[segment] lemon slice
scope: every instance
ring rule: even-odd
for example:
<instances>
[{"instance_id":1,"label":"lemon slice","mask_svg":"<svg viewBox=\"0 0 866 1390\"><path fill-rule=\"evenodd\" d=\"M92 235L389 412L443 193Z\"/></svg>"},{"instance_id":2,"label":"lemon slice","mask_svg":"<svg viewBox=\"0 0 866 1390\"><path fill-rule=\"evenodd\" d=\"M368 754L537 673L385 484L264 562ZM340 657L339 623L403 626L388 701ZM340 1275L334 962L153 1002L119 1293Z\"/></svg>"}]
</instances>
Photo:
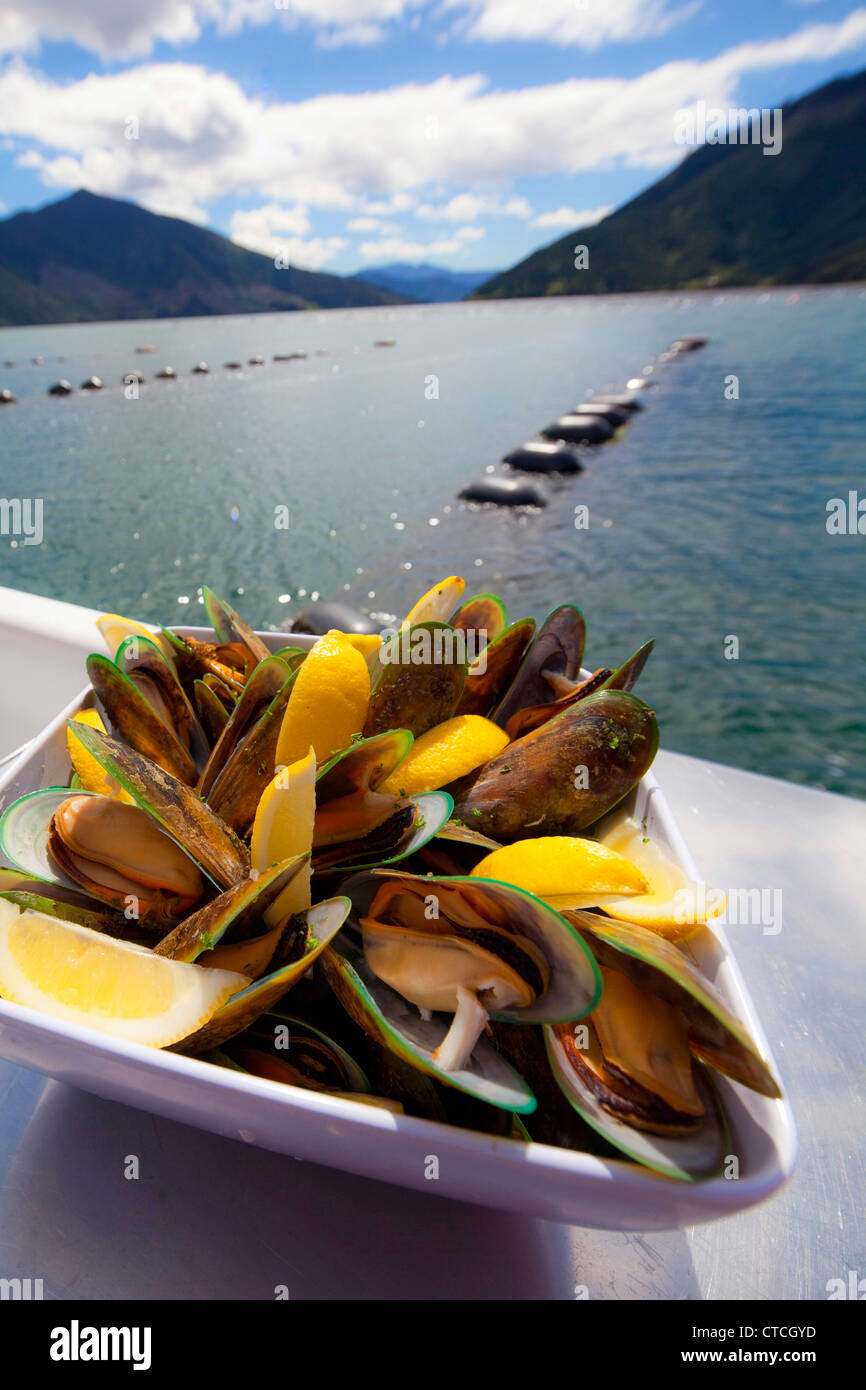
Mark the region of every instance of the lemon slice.
<instances>
[{"instance_id":1,"label":"lemon slice","mask_svg":"<svg viewBox=\"0 0 866 1390\"><path fill-rule=\"evenodd\" d=\"M435 726L415 740L408 754L379 789L383 792L409 796L436 790L479 767L500 753L510 742L503 729L486 718L475 714L454 717Z\"/></svg>"},{"instance_id":2,"label":"lemon slice","mask_svg":"<svg viewBox=\"0 0 866 1390\"><path fill-rule=\"evenodd\" d=\"M316 802L315 793L316 761L314 750L311 746L307 755L279 772L266 788L259 802L254 821L251 840L251 857L253 869L260 871L294 856L309 852L312 848ZM274 928L291 913L304 911L311 906L311 869L309 863L302 867L265 914L265 921Z\"/></svg>"},{"instance_id":3,"label":"lemon slice","mask_svg":"<svg viewBox=\"0 0 866 1390\"><path fill-rule=\"evenodd\" d=\"M465 580L457 576L452 576L435 585L415 603L401 626L407 628L415 624L430 621L446 621L456 608L465 588Z\"/></svg>"},{"instance_id":4,"label":"lemon slice","mask_svg":"<svg viewBox=\"0 0 866 1390\"><path fill-rule=\"evenodd\" d=\"M0 994L3 998L68 1022L84 1025L135 1042L164 1048L202 1027L231 995L250 983L245 974L203 968L156 955L148 949L108 937L96 931L28 909L19 912L16 905L0 898Z\"/></svg>"},{"instance_id":5,"label":"lemon slice","mask_svg":"<svg viewBox=\"0 0 866 1390\"><path fill-rule=\"evenodd\" d=\"M608 915L648 928L671 940L682 939L692 934L700 925L724 912L726 904L725 893L688 879L681 869L671 861L637 821L620 813L609 818L599 829L599 840L606 846L628 856L646 877L649 891L635 897L609 900L599 904Z\"/></svg>"},{"instance_id":6,"label":"lemon slice","mask_svg":"<svg viewBox=\"0 0 866 1390\"><path fill-rule=\"evenodd\" d=\"M276 763L287 766L304 757L312 744L319 763L350 744L353 736L361 731L366 718L370 694L370 676L366 660L338 631L330 631L316 642L299 668L283 719L276 752Z\"/></svg>"},{"instance_id":7,"label":"lemon slice","mask_svg":"<svg viewBox=\"0 0 866 1390\"><path fill-rule=\"evenodd\" d=\"M133 799L113 778L109 776L92 755L86 750L69 723L67 727L67 745L73 768L84 790L107 796L133 805ZM108 732L98 712L94 709L81 710L71 721L96 729L103 734Z\"/></svg>"},{"instance_id":8,"label":"lemon slice","mask_svg":"<svg viewBox=\"0 0 866 1390\"><path fill-rule=\"evenodd\" d=\"M352 647L362 655L366 657L378 650L382 643L382 637L378 634L342 633L338 634Z\"/></svg>"},{"instance_id":9,"label":"lemon slice","mask_svg":"<svg viewBox=\"0 0 866 1390\"><path fill-rule=\"evenodd\" d=\"M143 637L154 643L165 652L165 646L161 634L156 630L137 621L125 618L117 614L104 614L96 620L96 624L107 646L113 660L120 646L125 639L131 636Z\"/></svg>"},{"instance_id":10,"label":"lemon slice","mask_svg":"<svg viewBox=\"0 0 866 1390\"><path fill-rule=\"evenodd\" d=\"M556 909L583 908L597 905L610 895L638 894L646 891L647 882L640 870L620 854L594 841L576 837L550 836L520 841L494 851L479 862L471 872L473 876L493 879L511 884L534 894Z\"/></svg>"}]
</instances>

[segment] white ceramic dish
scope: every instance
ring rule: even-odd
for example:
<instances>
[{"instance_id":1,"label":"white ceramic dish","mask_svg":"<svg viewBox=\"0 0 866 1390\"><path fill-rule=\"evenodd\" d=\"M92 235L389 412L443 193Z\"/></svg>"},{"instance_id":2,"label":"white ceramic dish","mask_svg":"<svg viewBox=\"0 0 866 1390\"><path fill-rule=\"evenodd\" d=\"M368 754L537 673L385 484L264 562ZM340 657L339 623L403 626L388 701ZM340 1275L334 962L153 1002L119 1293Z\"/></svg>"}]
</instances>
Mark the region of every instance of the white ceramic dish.
<instances>
[{"instance_id":1,"label":"white ceramic dish","mask_svg":"<svg viewBox=\"0 0 866 1390\"><path fill-rule=\"evenodd\" d=\"M794 1119L787 1100L769 1100L719 1076L717 1080L732 1134L731 1152L738 1159L739 1177L689 1183L661 1177L630 1163L537 1144L523 1144L389 1112L237 1073L198 1060L113 1039L94 1030L67 1024L0 1000L0 1057L103 1096L223 1135L317 1163L436 1194L553 1220L613 1230L642 1231L678 1228L730 1215L766 1199L792 1174L797 1147ZM0 779L0 811L19 795L69 779L64 721L82 705L84 691L44 731ZM698 963L750 1029L768 1062L779 1073L722 928L705 931L695 952ZM632 794L634 815L647 818L648 830L695 880L699 875L656 780L650 772ZM309 646L314 638L261 634L273 649L288 643ZM432 1155L438 1159L438 1179L429 1179ZM202 628L178 628L180 632L212 637Z\"/></svg>"}]
</instances>

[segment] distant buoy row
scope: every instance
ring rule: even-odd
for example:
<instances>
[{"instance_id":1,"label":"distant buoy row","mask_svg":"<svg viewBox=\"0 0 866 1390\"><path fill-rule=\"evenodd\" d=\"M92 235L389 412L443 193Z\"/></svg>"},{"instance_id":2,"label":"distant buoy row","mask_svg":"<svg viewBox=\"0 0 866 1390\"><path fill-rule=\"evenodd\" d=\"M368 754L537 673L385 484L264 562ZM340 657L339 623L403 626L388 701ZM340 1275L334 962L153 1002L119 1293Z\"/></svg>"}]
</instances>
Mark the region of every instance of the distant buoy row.
<instances>
[{"instance_id":1,"label":"distant buoy row","mask_svg":"<svg viewBox=\"0 0 866 1390\"><path fill-rule=\"evenodd\" d=\"M73 386L67 379L60 379L47 389L48 396L66 397L76 393ZM308 353L304 351L295 351L288 353L274 354L272 361L277 362L288 362L307 359ZM82 391L99 391L106 385L100 377L93 375L82 382L78 389ZM145 383L146 378L140 371L131 370L123 374L122 384L127 386L133 383L140 385ZM153 375L156 380L177 380L179 375L173 366L167 365ZM17 398L10 389L4 388L0 393L0 405L16 404ZM191 374L196 375L210 374L211 369L206 362L202 361L191 368ZM225 370L241 370L245 364L240 360L228 360L223 365ZM266 362L265 356L258 355L247 359L247 366L264 366ZM373 347L396 347L396 338L375 340ZM152 344L139 345L134 351L138 354L152 354L157 350ZM32 365L44 365L44 358L36 357L32 359ZM8 359L3 365L7 368L15 368L16 362ZM315 356L327 356L326 349L317 349Z\"/></svg>"},{"instance_id":2,"label":"distant buoy row","mask_svg":"<svg viewBox=\"0 0 866 1390\"><path fill-rule=\"evenodd\" d=\"M578 446L597 446L612 441L619 430L626 426L633 415L645 407L637 394L656 385L649 375L654 367L648 366L642 376L628 379L625 390L611 393L603 392L593 396L539 431L537 436L505 455L500 461L515 472L555 475L575 475L585 468ZM458 495L460 499L474 503L516 507L544 507L548 503L544 492L532 482L491 473L470 482ZM705 346L708 338L696 335L679 337L658 359L666 364Z\"/></svg>"}]
</instances>

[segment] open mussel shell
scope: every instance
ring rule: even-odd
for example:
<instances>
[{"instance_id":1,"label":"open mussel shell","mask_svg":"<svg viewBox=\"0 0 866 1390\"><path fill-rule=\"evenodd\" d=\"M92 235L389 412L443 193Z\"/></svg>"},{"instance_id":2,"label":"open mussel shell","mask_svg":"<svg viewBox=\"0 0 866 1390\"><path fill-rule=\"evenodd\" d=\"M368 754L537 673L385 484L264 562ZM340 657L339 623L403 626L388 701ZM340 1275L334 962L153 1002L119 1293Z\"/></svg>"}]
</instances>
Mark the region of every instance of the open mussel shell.
<instances>
[{"instance_id":1,"label":"open mussel shell","mask_svg":"<svg viewBox=\"0 0 866 1390\"><path fill-rule=\"evenodd\" d=\"M461 698L467 674L466 643L463 635L444 622L427 621L402 629L378 649L371 670L371 694L363 734L367 737L395 729L407 729L416 737L452 716Z\"/></svg>"},{"instance_id":2,"label":"open mussel shell","mask_svg":"<svg viewBox=\"0 0 866 1390\"><path fill-rule=\"evenodd\" d=\"M531 953L546 960L546 984L531 1003L490 1011L493 1018L520 1024L578 1020L593 1010L601 995L602 979L592 951L571 923L539 898L515 886L490 879L470 876L415 875L390 869L377 869L352 876L341 885L352 901L352 926L367 916L378 892L385 881L403 885L423 900L435 900L435 915L429 919L429 937L455 937L494 955L508 949L508 939L528 943ZM451 897L458 909L461 898L490 930L453 924L448 914Z\"/></svg>"},{"instance_id":3,"label":"open mussel shell","mask_svg":"<svg viewBox=\"0 0 866 1390\"><path fill-rule=\"evenodd\" d=\"M497 704L515 677L535 632L535 623L532 618L519 620L490 640L478 659L469 667L463 692L455 712L459 715L472 714L487 716Z\"/></svg>"},{"instance_id":4,"label":"open mussel shell","mask_svg":"<svg viewBox=\"0 0 866 1390\"><path fill-rule=\"evenodd\" d=\"M62 886L78 893L78 886L59 868L48 848L51 821L55 811L72 796L98 795L65 787L51 787L23 795L9 805L0 819L0 850L23 874L33 876L44 882ZM76 730L84 726L76 725Z\"/></svg>"},{"instance_id":5,"label":"open mussel shell","mask_svg":"<svg viewBox=\"0 0 866 1390\"><path fill-rule=\"evenodd\" d=\"M197 1054L216 1048L251 1026L262 1014L271 1009L304 975L330 944L344 923L351 905L348 898L336 897L313 905L302 917L306 933L306 948L302 956L279 966L230 997L204 1027L175 1045L178 1051Z\"/></svg>"},{"instance_id":6,"label":"open mussel shell","mask_svg":"<svg viewBox=\"0 0 866 1390\"><path fill-rule=\"evenodd\" d=\"M443 1041L449 1029L450 1018L436 1014L427 1022L414 1007L372 973L362 952L341 935L339 942L322 957L322 969L333 991L354 1022L402 1062L432 1077L502 1109L527 1113L535 1109L536 1101L531 1089L484 1037L479 1039L473 1052L471 1068L446 1073L434 1063L433 1054Z\"/></svg>"},{"instance_id":7,"label":"open mussel shell","mask_svg":"<svg viewBox=\"0 0 866 1390\"><path fill-rule=\"evenodd\" d=\"M97 697L113 730L128 745L189 786L194 786L199 777L195 762L173 728L157 711L135 682L108 658L100 654L93 654L86 659L87 673Z\"/></svg>"},{"instance_id":8,"label":"open mussel shell","mask_svg":"<svg viewBox=\"0 0 866 1390\"><path fill-rule=\"evenodd\" d=\"M316 782L316 818L313 843L313 861L315 872L393 862L408 856L426 843L448 822L454 805L448 793L434 792L403 798L377 791L411 749L413 738L407 729L396 729L361 740L331 758L318 772Z\"/></svg>"},{"instance_id":9,"label":"open mussel shell","mask_svg":"<svg viewBox=\"0 0 866 1390\"><path fill-rule=\"evenodd\" d=\"M504 751L454 787L455 816L469 826L503 843L529 837L580 833L620 802L645 774L657 753L659 733L654 713L639 698L625 691L601 690L570 706L548 722L507 746Z\"/></svg>"},{"instance_id":10,"label":"open mussel shell","mask_svg":"<svg viewBox=\"0 0 866 1390\"><path fill-rule=\"evenodd\" d=\"M454 612L450 619L451 626L460 631L475 633L481 645L488 645L498 638L507 628L507 614L504 602L495 594L480 594L466 601Z\"/></svg>"},{"instance_id":11,"label":"open mussel shell","mask_svg":"<svg viewBox=\"0 0 866 1390\"><path fill-rule=\"evenodd\" d=\"M101 932L116 939L128 940L141 945L152 945L153 933L134 921L127 920L123 914L64 884L12 869L0 868L0 897L15 903L22 909L28 909Z\"/></svg>"},{"instance_id":12,"label":"open mussel shell","mask_svg":"<svg viewBox=\"0 0 866 1390\"><path fill-rule=\"evenodd\" d=\"M665 1136L636 1128L606 1110L569 1061L565 1029L546 1026L543 1031L552 1072L563 1093L581 1117L610 1144L633 1160L666 1176L683 1180L708 1177L720 1171L730 1141L710 1075L700 1066L694 1066L695 1085L705 1110L700 1128L688 1134Z\"/></svg>"},{"instance_id":13,"label":"open mussel shell","mask_svg":"<svg viewBox=\"0 0 866 1390\"><path fill-rule=\"evenodd\" d=\"M654 994L679 1008L689 1022L689 1045L693 1054L717 1070L746 1086L772 1099L782 1098L781 1088L741 1021L734 1015L712 985L685 954L673 942L643 927L591 913L575 911L566 913L568 920L584 937L600 965L619 971L648 993Z\"/></svg>"},{"instance_id":14,"label":"open mussel shell","mask_svg":"<svg viewBox=\"0 0 866 1390\"><path fill-rule=\"evenodd\" d=\"M192 962L213 949L230 930L236 935L245 936L276 900L307 861L308 855L297 855L234 885L187 917L161 940L154 952L171 959Z\"/></svg>"},{"instance_id":15,"label":"open mussel shell","mask_svg":"<svg viewBox=\"0 0 866 1390\"><path fill-rule=\"evenodd\" d=\"M136 686L190 754L198 768L203 767L208 755L210 746L193 707L177 676L175 665L165 654L161 646L154 640L132 635L122 642L115 656L115 664Z\"/></svg>"},{"instance_id":16,"label":"open mussel shell","mask_svg":"<svg viewBox=\"0 0 866 1390\"><path fill-rule=\"evenodd\" d=\"M207 737L211 750L216 745L228 721L229 711L211 687L202 680L196 679L193 684L194 700L200 723Z\"/></svg>"},{"instance_id":17,"label":"open mussel shell","mask_svg":"<svg viewBox=\"0 0 866 1390\"><path fill-rule=\"evenodd\" d=\"M567 688L579 678L586 636L586 623L579 608L566 603L554 610L543 623L511 684L492 717L504 729L510 718L522 707L543 704L561 696Z\"/></svg>"},{"instance_id":18,"label":"open mussel shell","mask_svg":"<svg viewBox=\"0 0 866 1390\"><path fill-rule=\"evenodd\" d=\"M292 678L284 662L277 656L269 656L253 670L212 751L198 785L198 792L206 799L242 742L265 713L273 700Z\"/></svg>"},{"instance_id":19,"label":"open mussel shell","mask_svg":"<svg viewBox=\"0 0 866 1390\"><path fill-rule=\"evenodd\" d=\"M288 704L295 676L284 668L287 678L231 754L207 794L208 804L236 834L246 836L251 829L260 799L275 773L277 749L284 715ZM230 732L231 719L224 733L225 738Z\"/></svg>"},{"instance_id":20,"label":"open mussel shell","mask_svg":"<svg viewBox=\"0 0 866 1390\"><path fill-rule=\"evenodd\" d=\"M247 647L254 661L259 662L265 659L269 654L268 648L263 641L229 604L206 586L202 586L202 594L205 608L218 639L221 645L241 644Z\"/></svg>"},{"instance_id":21,"label":"open mussel shell","mask_svg":"<svg viewBox=\"0 0 866 1390\"><path fill-rule=\"evenodd\" d=\"M189 787L140 754L119 741L77 722L74 726L76 735L103 769L128 792L135 802L157 822L219 887L226 888L250 875L250 858L248 849L212 809L205 804Z\"/></svg>"},{"instance_id":22,"label":"open mussel shell","mask_svg":"<svg viewBox=\"0 0 866 1390\"><path fill-rule=\"evenodd\" d=\"M557 699L538 706L524 706L509 718L506 724L506 732L512 742L544 724L571 705L601 690L613 690L628 691L635 685L654 647L654 640L645 644L618 669L602 668Z\"/></svg>"},{"instance_id":23,"label":"open mussel shell","mask_svg":"<svg viewBox=\"0 0 866 1390\"><path fill-rule=\"evenodd\" d=\"M226 1045L227 1054L254 1075L312 1090L334 1093L356 1092L369 1095L372 1091L371 1083L360 1066L335 1040L305 1020L279 1010L275 1010L262 1015L242 1034Z\"/></svg>"}]
</instances>

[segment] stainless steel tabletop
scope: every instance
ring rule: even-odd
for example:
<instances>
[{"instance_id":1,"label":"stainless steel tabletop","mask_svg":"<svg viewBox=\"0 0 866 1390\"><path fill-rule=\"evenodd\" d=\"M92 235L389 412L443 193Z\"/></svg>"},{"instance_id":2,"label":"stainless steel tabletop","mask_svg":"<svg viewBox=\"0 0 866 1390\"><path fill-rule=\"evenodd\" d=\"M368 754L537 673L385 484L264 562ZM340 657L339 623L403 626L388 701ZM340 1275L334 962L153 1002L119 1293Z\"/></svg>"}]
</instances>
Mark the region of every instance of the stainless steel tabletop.
<instances>
[{"instance_id":1,"label":"stainless steel tabletop","mask_svg":"<svg viewBox=\"0 0 866 1390\"><path fill-rule=\"evenodd\" d=\"M862 1003L866 973L863 854L866 843L866 804L668 753L659 755L656 770L696 860L710 883L726 888L782 890L782 922L726 928L792 1098L802 1144L798 1168L788 1187L761 1208L685 1232L620 1235L529 1220L346 1175L244 1145L87 1095L0 1061L0 1278L42 1278L45 1298L118 1299L273 1298L279 1285L295 1298L570 1298L583 1286L589 1299L817 1299L866 1276L864 1228L864 1036ZM139 1179L124 1177L130 1155L139 1158Z\"/></svg>"}]
</instances>

